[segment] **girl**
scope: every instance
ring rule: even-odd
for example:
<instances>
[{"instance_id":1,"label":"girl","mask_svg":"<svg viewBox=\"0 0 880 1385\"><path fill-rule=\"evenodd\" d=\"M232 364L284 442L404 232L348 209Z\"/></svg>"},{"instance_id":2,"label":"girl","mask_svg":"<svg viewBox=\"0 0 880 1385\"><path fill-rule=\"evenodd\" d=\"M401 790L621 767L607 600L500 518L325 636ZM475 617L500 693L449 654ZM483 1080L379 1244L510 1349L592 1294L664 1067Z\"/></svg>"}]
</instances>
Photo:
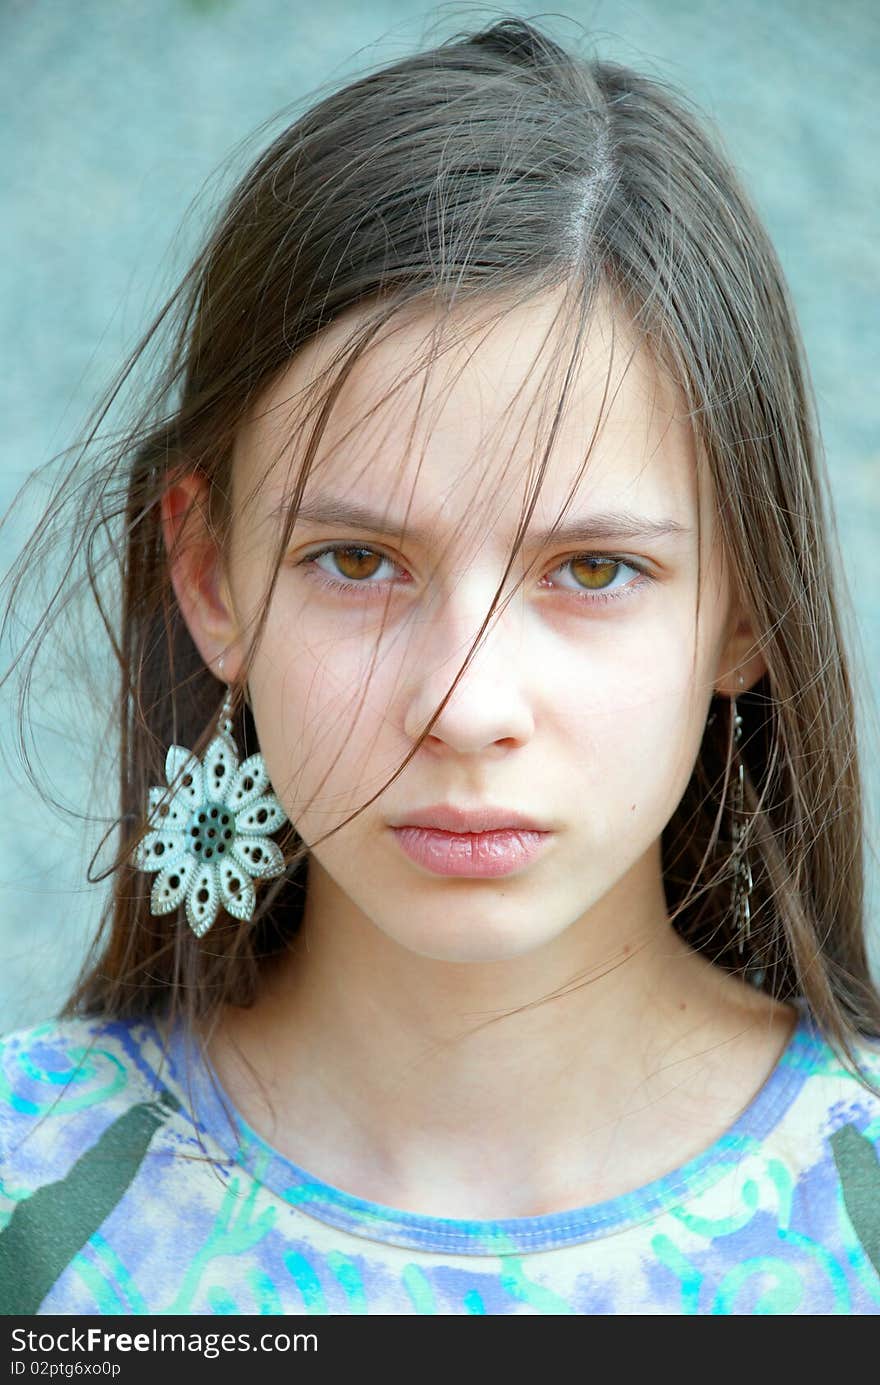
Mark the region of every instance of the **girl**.
<instances>
[{"instance_id":1,"label":"girl","mask_svg":"<svg viewBox=\"0 0 880 1385\"><path fill-rule=\"evenodd\" d=\"M835 594L828 503L794 313L773 251L733 173L679 98L628 68L569 55L532 24L510 18L393 64L322 100L274 141L239 185L174 299L180 326L149 408L109 450L89 494L100 498L86 553L104 525L119 543L121 609L102 609L120 663L121 798L113 890L93 954L59 1019L8 1036L3 1047L0 1296L6 1313L628 1314L875 1313L880 1305L880 1003L865 958L860 790L851 686Z\"/></svg>"}]
</instances>

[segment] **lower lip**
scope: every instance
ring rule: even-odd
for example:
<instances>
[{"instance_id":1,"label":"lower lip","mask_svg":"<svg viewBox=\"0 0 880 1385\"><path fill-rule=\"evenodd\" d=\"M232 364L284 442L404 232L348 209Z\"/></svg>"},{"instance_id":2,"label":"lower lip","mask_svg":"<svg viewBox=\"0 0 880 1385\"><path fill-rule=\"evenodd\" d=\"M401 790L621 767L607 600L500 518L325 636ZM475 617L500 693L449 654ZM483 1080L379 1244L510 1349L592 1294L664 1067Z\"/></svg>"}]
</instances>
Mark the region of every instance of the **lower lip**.
<instances>
[{"instance_id":1,"label":"lower lip","mask_svg":"<svg viewBox=\"0 0 880 1385\"><path fill-rule=\"evenodd\" d=\"M475 878L500 877L520 869L535 859L551 836L549 832L518 829L502 829L488 832L460 834L427 828L403 826L391 829L401 848L414 861L437 875Z\"/></svg>"}]
</instances>

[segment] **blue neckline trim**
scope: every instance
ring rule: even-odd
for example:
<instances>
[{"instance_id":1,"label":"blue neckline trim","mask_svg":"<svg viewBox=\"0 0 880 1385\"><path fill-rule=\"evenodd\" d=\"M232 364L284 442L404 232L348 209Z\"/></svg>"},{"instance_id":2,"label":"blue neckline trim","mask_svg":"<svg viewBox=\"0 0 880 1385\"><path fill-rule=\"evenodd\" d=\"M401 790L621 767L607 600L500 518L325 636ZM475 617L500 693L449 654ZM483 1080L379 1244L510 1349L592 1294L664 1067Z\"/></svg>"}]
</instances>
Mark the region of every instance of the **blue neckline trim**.
<instances>
[{"instance_id":1,"label":"blue neckline trim","mask_svg":"<svg viewBox=\"0 0 880 1385\"><path fill-rule=\"evenodd\" d=\"M225 1152L227 1175L240 1167L298 1211L355 1236L422 1251L461 1255L496 1255L543 1251L588 1241L621 1231L680 1204L683 1197L699 1194L731 1170L742 1157L763 1140L795 1098L817 1063L827 1058L828 1047L805 1005L798 1003L798 1021L773 1071L737 1120L710 1147L671 1172L636 1189L601 1202L555 1213L516 1218L473 1220L419 1214L363 1199L327 1183L285 1157L250 1127L231 1102L207 1057L179 1021L169 1036L168 1052L172 1077L190 1099L198 1126ZM233 1127L238 1130L239 1144L233 1147Z\"/></svg>"}]
</instances>

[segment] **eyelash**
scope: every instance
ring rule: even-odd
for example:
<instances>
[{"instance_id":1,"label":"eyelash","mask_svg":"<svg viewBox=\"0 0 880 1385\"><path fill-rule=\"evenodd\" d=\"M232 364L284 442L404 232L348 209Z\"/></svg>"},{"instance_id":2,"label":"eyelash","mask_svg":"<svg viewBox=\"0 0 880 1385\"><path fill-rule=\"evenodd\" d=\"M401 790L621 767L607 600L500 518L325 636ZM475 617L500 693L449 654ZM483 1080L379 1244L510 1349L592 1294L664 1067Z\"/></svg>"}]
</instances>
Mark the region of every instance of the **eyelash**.
<instances>
[{"instance_id":1,"label":"eyelash","mask_svg":"<svg viewBox=\"0 0 880 1385\"><path fill-rule=\"evenodd\" d=\"M330 590L354 592L360 597L367 591L373 591L387 584L366 580L359 582L335 579L328 576L317 565L317 560L325 555L345 551L354 551L379 557L396 566L393 560L379 550L366 545L347 543L339 543L326 546L300 560L296 565L304 568L307 578ZM551 571L556 572L579 559L588 558L598 558L618 566L629 567L639 574L636 579L615 590L590 592L586 589L579 591L565 588L560 589L576 600L592 605L601 605L609 602L628 598L636 591L656 579L646 568L613 554L588 552L576 554L560 563Z\"/></svg>"}]
</instances>

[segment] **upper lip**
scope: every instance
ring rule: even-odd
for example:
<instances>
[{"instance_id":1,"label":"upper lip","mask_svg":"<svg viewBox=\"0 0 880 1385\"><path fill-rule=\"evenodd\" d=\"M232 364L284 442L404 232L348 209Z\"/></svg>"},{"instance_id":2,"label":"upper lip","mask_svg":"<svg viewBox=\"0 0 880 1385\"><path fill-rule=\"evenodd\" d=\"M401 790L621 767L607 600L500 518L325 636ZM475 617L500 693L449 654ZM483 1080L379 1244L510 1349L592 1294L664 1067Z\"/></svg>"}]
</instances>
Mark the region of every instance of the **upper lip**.
<instances>
[{"instance_id":1,"label":"upper lip","mask_svg":"<svg viewBox=\"0 0 880 1385\"><path fill-rule=\"evenodd\" d=\"M534 818L513 809L491 806L463 808L448 804L436 804L403 814L389 824L393 827L411 826L433 828L450 832L475 833L510 828L540 831L550 830Z\"/></svg>"}]
</instances>

